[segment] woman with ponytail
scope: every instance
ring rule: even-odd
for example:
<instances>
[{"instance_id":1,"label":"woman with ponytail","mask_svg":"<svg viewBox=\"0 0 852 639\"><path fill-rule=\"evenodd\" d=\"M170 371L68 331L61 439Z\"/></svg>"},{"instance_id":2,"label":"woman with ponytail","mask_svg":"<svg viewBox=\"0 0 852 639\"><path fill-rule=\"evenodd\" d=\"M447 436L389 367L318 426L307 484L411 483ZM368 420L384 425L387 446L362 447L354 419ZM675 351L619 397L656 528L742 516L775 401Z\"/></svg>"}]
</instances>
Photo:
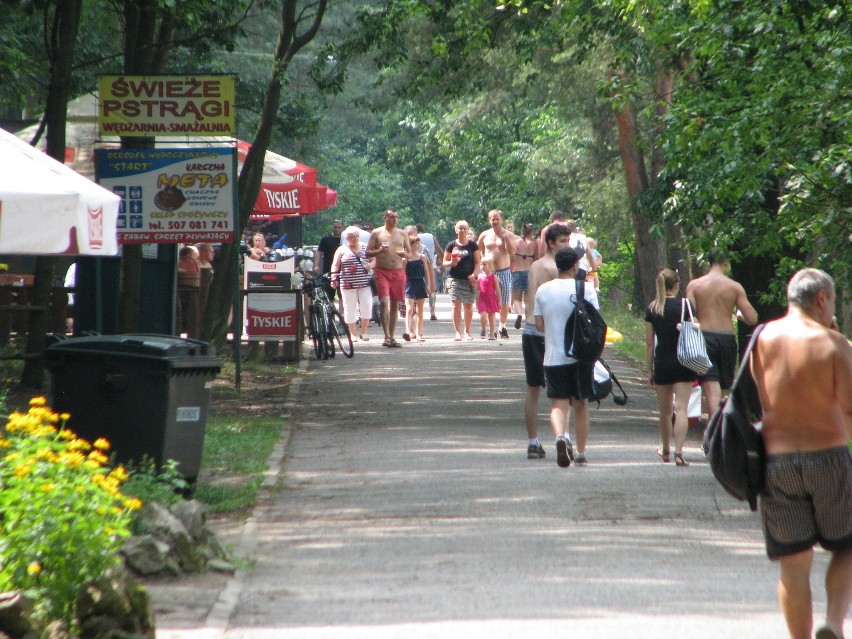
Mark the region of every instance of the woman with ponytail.
<instances>
[{"instance_id":1,"label":"woman with ponytail","mask_svg":"<svg viewBox=\"0 0 852 639\"><path fill-rule=\"evenodd\" d=\"M676 355L683 298L679 297L680 280L676 269L662 268L656 278L656 297L650 304L646 313L646 362L651 387L656 390L659 410L659 428L662 446L656 451L665 463L671 460L670 442L673 433L675 442L674 459L677 466L689 466L683 457L683 447L688 427L687 406L693 383L697 378L697 374L679 363Z\"/></svg>"}]
</instances>

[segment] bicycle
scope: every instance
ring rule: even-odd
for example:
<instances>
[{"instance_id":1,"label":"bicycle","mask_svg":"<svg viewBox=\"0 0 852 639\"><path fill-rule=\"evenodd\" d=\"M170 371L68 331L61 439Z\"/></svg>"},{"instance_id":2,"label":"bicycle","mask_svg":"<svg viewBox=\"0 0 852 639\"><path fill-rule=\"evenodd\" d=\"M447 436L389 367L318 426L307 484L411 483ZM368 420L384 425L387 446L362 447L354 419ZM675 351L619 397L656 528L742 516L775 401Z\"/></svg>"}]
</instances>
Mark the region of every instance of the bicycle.
<instances>
[{"instance_id":1,"label":"bicycle","mask_svg":"<svg viewBox=\"0 0 852 639\"><path fill-rule=\"evenodd\" d=\"M310 298L310 302L307 306L308 318L307 327L309 336L312 340L314 351L318 360L326 360L335 356L335 341L341 353L348 358L352 358L354 354L352 338L348 327L342 315L329 298L323 286L330 279L326 274L316 276L306 276L302 285L303 292Z\"/></svg>"}]
</instances>

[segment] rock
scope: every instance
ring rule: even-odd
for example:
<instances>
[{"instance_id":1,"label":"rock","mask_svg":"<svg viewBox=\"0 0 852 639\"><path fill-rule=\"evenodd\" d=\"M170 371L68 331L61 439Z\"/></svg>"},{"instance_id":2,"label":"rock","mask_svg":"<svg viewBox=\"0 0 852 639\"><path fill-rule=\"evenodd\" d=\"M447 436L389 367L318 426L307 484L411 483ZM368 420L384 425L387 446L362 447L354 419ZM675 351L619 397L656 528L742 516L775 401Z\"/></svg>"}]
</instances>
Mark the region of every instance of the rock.
<instances>
[{"instance_id":1,"label":"rock","mask_svg":"<svg viewBox=\"0 0 852 639\"><path fill-rule=\"evenodd\" d=\"M21 637L33 629L31 618L33 606L31 601L18 591L0 593L0 637L4 632L10 637Z\"/></svg>"},{"instance_id":2,"label":"rock","mask_svg":"<svg viewBox=\"0 0 852 639\"><path fill-rule=\"evenodd\" d=\"M182 500L170 508L171 513L179 519L193 539L201 541L206 534L206 515L203 505L196 500Z\"/></svg>"},{"instance_id":3,"label":"rock","mask_svg":"<svg viewBox=\"0 0 852 639\"><path fill-rule=\"evenodd\" d=\"M143 586L136 582L123 567L119 566L109 571L103 576L80 589L77 600L77 615L80 625L80 639L155 639L155 626L149 598Z\"/></svg>"},{"instance_id":4,"label":"rock","mask_svg":"<svg viewBox=\"0 0 852 639\"><path fill-rule=\"evenodd\" d=\"M168 561L168 556L171 551L169 544L159 540L151 534L132 537L126 540L119 553L125 558L130 568L140 575L152 575L167 572L169 568L173 567L174 563Z\"/></svg>"},{"instance_id":5,"label":"rock","mask_svg":"<svg viewBox=\"0 0 852 639\"><path fill-rule=\"evenodd\" d=\"M233 575L236 571L235 565L227 561L216 558L208 560L207 566L210 570L221 573Z\"/></svg>"},{"instance_id":6,"label":"rock","mask_svg":"<svg viewBox=\"0 0 852 639\"><path fill-rule=\"evenodd\" d=\"M184 524L164 506L156 503L147 503L139 512L143 530L170 545L172 552L168 555L175 559L181 570L190 573L195 573L203 571L206 561L202 554L198 552L194 541Z\"/></svg>"}]
</instances>

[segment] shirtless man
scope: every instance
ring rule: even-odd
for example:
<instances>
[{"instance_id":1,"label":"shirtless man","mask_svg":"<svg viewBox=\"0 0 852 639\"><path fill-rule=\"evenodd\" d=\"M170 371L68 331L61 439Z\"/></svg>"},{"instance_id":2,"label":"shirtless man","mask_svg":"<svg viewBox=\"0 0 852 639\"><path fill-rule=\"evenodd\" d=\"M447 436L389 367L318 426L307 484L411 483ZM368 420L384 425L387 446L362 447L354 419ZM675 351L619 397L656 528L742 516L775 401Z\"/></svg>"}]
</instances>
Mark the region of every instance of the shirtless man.
<instances>
[{"instance_id":1,"label":"shirtless man","mask_svg":"<svg viewBox=\"0 0 852 639\"><path fill-rule=\"evenodd\" d=\"M749 325L755 325L759 317L750 303L742 285L727 276L730 264L728 258L713 250L709 256L710 269L706 275L690 281L686 288L686 295L696 312L706 344L709 357L713 366L705 375L698 378L707 401L708 413L712 416L721 403L721 391L730 389L738 359L738 353L732 318L735 309L740 320Z\"/></svg>"},{"instance_id":2,"label":"shirtless man","mask_svg":"<svg viewBox=\"0 0 852 639\"><path fill-rule=\"evenodd\" d=\"M411 251L408 234L397 226L399 216L396 211L386 210L384 217L385 224L372 231L366 249L367 259L375 258L374 278L381 305L381 321L385 336L383 347L401 347L394 337L398 313L396 309L399 302L404 302L404 292L406 280L403 256Z\"/></svg>"},{"instance_id":3,"label":"shirtless man","mask_svg":"<svg viewBox=\"0 0 852 639\"><path fill-rule=\"evenodd\" d=\"M842 639L844 622L852 600L852 460L847 443L852 437L852 345L836 328L834 318L836 295L833 281L825 272L806 268L794 274L787 287L788 311L784 318L768 323L758 338L751 360L751 371L756 382L762 408L763 434L767 455L765 488L761 498L761 513L768 557L780 563L778 598L792 639L810 639L813 622L810 576L816 542L832 553L825 580L827 608L825 625L816 632L816 639Z\"/></svg>"},{"instance_id":4,"label":"shirtless man","mask_svg":"<svg viewBox=\"0 0 852 639\"><path fill-rule=\"evenodd\" d=\"M488 212L488 217L491 227L480 234L478 240L479 249L483 259L491 259L494 271L500 285L500 319L499 332L502 339L509 339L506 324L510 308L512 284L511 267L515 251L514 235L502 226L502 211L494 209Z\"/></svg>"},{"instance_id":5,"label":"shirtless man","mask_svg":"<svg viewBox=\"0 0 852 639\"><path fill-rule=\"evenodd\" d=\"M545 386L544 369L544 358L545 350L544 335L535 328L534 304L530 301L525 308L526 323L522 335L522 348L527 386L524 407L525 424L529 440L528 447L528 459L539 459L545 457L545 452L537 433L537 407L541 388ZM545 238L548 248L544 256L534 262L529 270L527 296L527 300L534 300L536 291L540 285L556 278L558 274L554 258L557 251L568 244L571 231L563 224L551 224Z\"/></svg>"}]
</instances>

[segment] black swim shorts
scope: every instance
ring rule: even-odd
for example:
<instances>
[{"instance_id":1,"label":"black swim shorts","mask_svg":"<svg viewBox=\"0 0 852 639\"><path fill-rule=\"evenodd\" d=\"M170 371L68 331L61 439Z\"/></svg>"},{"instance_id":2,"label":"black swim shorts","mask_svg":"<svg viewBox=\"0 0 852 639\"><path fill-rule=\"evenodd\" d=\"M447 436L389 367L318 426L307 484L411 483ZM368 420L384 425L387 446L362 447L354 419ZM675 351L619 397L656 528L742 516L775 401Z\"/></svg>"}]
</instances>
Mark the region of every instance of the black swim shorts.
<instances>
[{"instance_id":1,"label":"black swim shorts","mask_svg":"<svg viewBox=\"0 0 852 639\"><path fill-rule=\"evenodd\" d=\"M544 366L546 385L546 390L548 398L564 399L568 398L575 399L586 399L592 396L593 364L585 364L579 363L556 366Z\"/></svg>"},{"instance_id":2,"label":"black swim shorts","mask_svg":"<svg viewBox=\"0 0 852 639\"><path fill-rule=\"evenodd\" d=\"M708 355L712 365L709 371L698 378L699 382L710 381L718 381L721 388L726 390L730 389L733 382L735 369L738 359L737 341L734 335L730 333L711 331L702 331L706 343Z\"/></svg>"},{"instance_id":3,"label":"black swim shorts","mask_svg":"<svg viewBox=\"0 0 852 639\"><path fill-rule=\"evenodd\" d=\"M525 328L521 340L527 386L534 387L546 387L543 365L545 350L544 336L538 332L528 324Z\"/></svg>"},{"instance_id":4,"label":"black swim shorts","mask_svg":"<svg viewBox=\"0 0 852 639\"><path fill-rule=\"evenodd\" d=\"M761 511L767 554L771 560L807 550L817 543L828 551L840 551L852 548L852 459L848 447L843 446L824 450L771 455L767 457L765 490L761 497Z\"/></svg>"}]
</instances>

